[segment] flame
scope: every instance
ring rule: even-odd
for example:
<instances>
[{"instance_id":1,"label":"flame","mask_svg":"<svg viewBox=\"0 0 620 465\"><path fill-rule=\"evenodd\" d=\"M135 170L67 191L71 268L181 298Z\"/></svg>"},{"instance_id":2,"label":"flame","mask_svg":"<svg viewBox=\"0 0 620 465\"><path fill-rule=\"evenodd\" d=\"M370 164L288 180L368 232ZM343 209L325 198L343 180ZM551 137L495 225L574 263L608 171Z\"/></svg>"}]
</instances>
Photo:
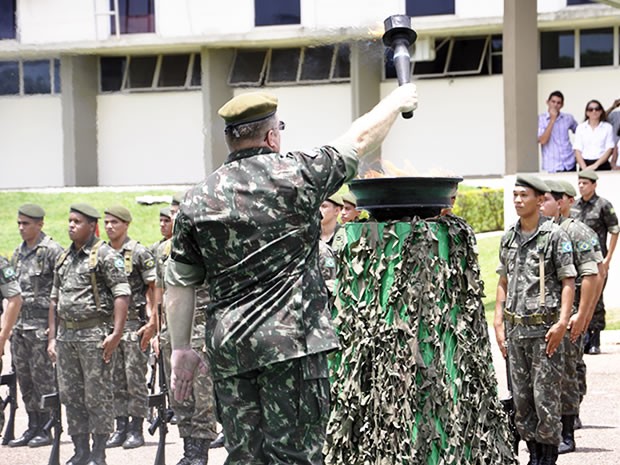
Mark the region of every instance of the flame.
<instances>
[{"instance_id":1,"label":"flame","mask_svg":"<svg viewBox=\"0 0 620 465\"><path fill-rule=\"evenodd\" d=\"M382 38L383 35L385 31L384 28L383 22L379 21L372 26L368 28L368 34L373 38L378 39Z\"/></svg>"},{"instance_id":2,"label":"flame","mask_svg":"<svg viewBox=\"0 0 620 465\"><path fill-rule=\"evenodd\" d=\"M458 177L454 172L441 168L433 168L426 173L422 173L413 166L409 160L404 161L405 169L397 167L393 162L386 160L381 160L381 171L371 169L367 171L360 177L364 179L371 178L398 177Z\"/></svg>"}]
</instances>

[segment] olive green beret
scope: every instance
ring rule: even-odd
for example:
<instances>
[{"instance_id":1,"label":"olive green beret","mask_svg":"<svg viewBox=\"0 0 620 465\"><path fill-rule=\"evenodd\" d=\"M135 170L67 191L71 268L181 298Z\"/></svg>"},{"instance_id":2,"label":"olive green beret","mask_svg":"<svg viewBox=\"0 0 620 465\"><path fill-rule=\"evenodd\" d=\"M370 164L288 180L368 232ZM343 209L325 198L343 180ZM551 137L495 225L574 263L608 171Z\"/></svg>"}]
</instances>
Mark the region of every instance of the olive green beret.
<instances>
[{"instance_id":1,"label":"olive green beret","mask_svg":"<svg viewBox=\"0 0 620 465\"><path fill-rule=\"evenodd\" d=\"M186 192L177 192L172 196L171 205L180 205L183 200L185 193Z\"/></svg>"},{"instance_id":2,"label":"olive green beret","mask_svg":"<svg viewBox=\"0 0 620 465\"><path fill-rule=\"evenodd\" d=\"M327 200L333 203L338 206L342 207L344 206L343 197L339 194L336 193L327 198Z\"/></svg>"},{"instance_id":3,"label":"olive green beret","mask_svg":"<svg viewBox=\"0 0 620 465\"><path fill-rule=\"evenodd\" d=\"M575 187L569 182L565 180L560 180L556 182L563 188L562 192L570 197L576 197L577 193Z\"/></svg>"},{"instance_id":4,"label":"olive green beret","mask_svg":"<svg viewBox=\"0 0 620 465\"><path fill-rule=\"evenodd\" d=\"M224 120L227 127L259 121L268 117L276 113L278 102L277 97L264 92L252 92L236 96L230 100L219 109L218 113Z\"/></svg>"},{"instance_id":5,"label":"olive green beret","mask_svg":"<svg viewBox=\"0 0 620 465\"><path fill-rule=\"evenodd\" d=\"M342 198L343 202L346 202L351 204L356 207L357 207L357 200L355 196L352 192L348 192L342 195Z\"/></svg>"},{"instance_id":6,"label":"olive green beret","mask_svg":"<svg viewBox=\"0 0 620 465\"><path fill-rule=\"evenodd\" d=\"M541 193L549 192L550 190L546 183L541 179L537 176L532 174L523 174L521 175L517 175L515 185L517 186L528 187L533 189Z\"/></svg>"},{"instance_id":7,"label":"olive green beret","mask_svg":"<svg viewBox=\"0 0 620 465\"><path fill-rule=\"evenodd\" d=\"M43 208L38 205L34 204L25 204L20 206L18 210L18 214L23 215L29 217L33 219L41 219L45 217L45 212Z\"/></svg>"},{"instance_id":8,"label":"olive green beret","mask_svg":"<svg viewBox=\"0 0 620 465\"><path fill-rule=\"evenodd\" d=\"M132 216L130 212L127 208L122 206L117 205L108 208L103 212L106 214L111 215L129 224L132 220Z\"/></svg>"},{"instance_id":9,"label":"olive green beret","mask_svg":"<svg viewBox=\"0 0 620 465\"><path fill-rule=\"evenodd\" d=\"M578 173L578 177L591 180L592 182L596 182L599 178L595 171L593 170L583 170Z\"/></svg>"},{"instance_id":10,"label":"olive green beret","mask_svg":"<svg viewBox=\"0 0 620 465\"><path fill-rule=\"evenodd\" d=\"M87 204L83 203L79 203L70 205L70 211L76 212L95 220L99 219L101 217L98 211L93 207Z\"/></svg>"},{"instance_id":11,"label":"olive green beret","mask_svg":"<svg viewBox=\"0 0 620 465\"><path fill-rule=\"evenodd\" d=\"M549 192L555 193L562 194L564 193L564 189L558 181L550 179L545 179L544 181L547 186L548 186L549 190Z\"/></svg>"},{"instance_id":12,"label":"olive green beret","mask_svg":"<svg viewBox=\"0 0 620 465\"><path fill-rule=\"evenodd\" d=\"M170 219L172 218L170 209L169 207L165 207L161 209L160 210L160 216L162 216L166 217Z\"/></svg>"}]
</instances>

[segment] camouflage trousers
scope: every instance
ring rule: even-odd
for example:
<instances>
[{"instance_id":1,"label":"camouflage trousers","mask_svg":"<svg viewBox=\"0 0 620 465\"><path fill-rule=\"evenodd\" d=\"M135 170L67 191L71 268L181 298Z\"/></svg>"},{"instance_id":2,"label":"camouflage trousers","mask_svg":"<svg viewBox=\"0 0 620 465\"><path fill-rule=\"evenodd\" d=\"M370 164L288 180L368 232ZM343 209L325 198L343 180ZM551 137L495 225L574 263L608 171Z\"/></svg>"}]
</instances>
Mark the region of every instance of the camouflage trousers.
<instances>
[{"instance_id":1,"label":"camouflage trousers","mask_svg":"<svg viewBox=\"0 0 620 465\"><path fill-rule=\"evenodd\" d=\"M228 454L226 465L241 464L246 465L263 464L318 465L323 463L322 450L324 443L330 404L330 397L326 355L323 353L277 363L245 373L215 381L215 390L219 417L223 426Z\"/></svg>"},{"instance_id":2,"label":"camouflage trousers","mask_svg":"<svg viewBox=\"0 0 620 465\"><path fill-rule=\"evenodd\" d=\"M197 372L193 385L193 391L191 397L181 402L176 400L170 395L170 405L176 415L179 434L182 438L188 437L213 440L217 437L217 423L215 413L215 403L213 387L213 380L210 371L205 375ZM204 344L204 326L196 325L192 339L192 346L203 358L208 365ZM171 371L171 347L166 335L162 333L161 348L164 355L164 365L169 386Z\"/></svg>"},{"instance_id":3,"label":"camouflage trousers","mask_svg":"<svg viewBox=\"0 0 620 465\"><path fill-rule=\"evenodd\" d=\"M127 416L146 418L148 411L148 395L146 383L146 377L148 366L148 352L143 352L140 347L140 339L137 332L141 324L132 329L131 322L127 322L128 328L126 326L122 339L113 356L113 379L114 401L114 417Z\"/></svg>"},{"instance_id":4,"label":"camouflage trousers","mask_svg":"<svg viewBox=\"0 0 620 465\"><path fill-rule=\"evenodd\" d=\"M48 343L45 329L29 330L23 330L15 329L11 337L11 346L12 360L15 366L16 374L26 411L33 412L42 412L40 405L42 395L52 393L56 391L55 373L53 365L47 353L47 347Z\"/></svg>"},{"instance_id":5,"label":"camouflage trousers","mask_svg":"<svg viewBox=\"0 0 620 465\"><path fill-rule=\"evenodd\" d=\"M509 336L507 348L516 414L515 421L519 434L524 441L535 441L542 444L560 445L561 437L561 384L564 367L564 345L560 345L552 357L546 355L546 344L544 337L526 338L513 338Z\"/></svg>"},{"instance_id":6,"label":"camouflage trousers","mask_svg":"<svg viewBox=\"0 0 620 465\"><path fill-rule=\"evenodd\" d=\"M57 352L57 372L61 404L65 405L69 435L84 434L108 434L112 432L114 419L113 413L112 364L103 362L102 341L65 341L57 340L56 348Z\"/></svg>"},{"instance_id":7,"label":"camouflage trousers","mask_svg":"<svg viewBox=\"0 0 620 465\"><path fill-rule=\"evenodd\" d=\"M561 387L561 397L562 407L561 411L562 415L578 415L582 397L578 367L579 361L583 361L583 338L581 335L575 343L571 342L568 330L562 342L564 346L564 368Z\"/></svg>"}]
</instances>

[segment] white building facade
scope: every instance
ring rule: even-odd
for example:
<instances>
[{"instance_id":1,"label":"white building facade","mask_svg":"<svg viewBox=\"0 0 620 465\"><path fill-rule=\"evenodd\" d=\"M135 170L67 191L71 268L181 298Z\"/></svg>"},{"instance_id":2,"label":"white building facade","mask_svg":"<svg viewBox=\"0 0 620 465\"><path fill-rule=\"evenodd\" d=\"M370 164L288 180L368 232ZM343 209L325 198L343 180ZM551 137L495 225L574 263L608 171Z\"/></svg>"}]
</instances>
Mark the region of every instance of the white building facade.
<instances>
[{"instance_id":1,"label":"white building facade","mask_svg":"<svg viewBox=\"0 0 620 465\"><path fill-rule=\"evenodd\" d=\"M232 96L250 90L264 89L280 97L279 117L288 124L282 141L284 150L303 149L328 142L347 129L352 120L369 109L397 84L389 55L381 43L383 19L393 14L410 14L417 37L412 79L417 83L421 103L412 120L399 120L382 148L382 157L412 174L451 173L467 176L502 176L515 170L507 163L504 58L504 6L515 0L233 0L223 3L200 0L0 0L0 127L1 153L0 188L106 185L110 186L194 183L219 166L227 155L217 109ZM564 110L582 120L586 102L594 97L607 106L620 95L620 10L604 3L572 0L538 0L536 37L526 37L538 45L525 51L537 61L535 86L521 91L536 99L537 112L545 111L547 94L561 89L566 99ZM521 153L522 165L538 167L535 113L532 117L531 153Z\"/></svg>"}]
</instances>

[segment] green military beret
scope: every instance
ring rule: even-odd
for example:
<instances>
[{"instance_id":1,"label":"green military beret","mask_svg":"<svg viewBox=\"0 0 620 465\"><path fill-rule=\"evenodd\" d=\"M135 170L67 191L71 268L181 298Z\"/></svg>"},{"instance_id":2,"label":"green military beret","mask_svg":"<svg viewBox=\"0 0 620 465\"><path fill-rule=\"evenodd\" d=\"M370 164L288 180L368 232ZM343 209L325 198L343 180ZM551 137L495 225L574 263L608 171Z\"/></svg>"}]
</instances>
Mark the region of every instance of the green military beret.
<instances>
[{"instance_id":1,"label":"green military beret","mask_svg":"<svg viewBox=\"0 0 620 465\"><path fill-rule=\"evenodd\" d=\"M353 205L355 207L357 207L357 200L355 196L352 192L349 191L341 196L343 201Z\"/></svg>"},{"instance_id":2,"label":"green military beret","mask_svg":"<svg viewBox=\"0 0 620 465\"><path fill-rule=\"evenodd\" d=\"M171 205L180 205L183 200L185 193L186 192L177 192L172 196Z\"/></svg>"},{"instance_id":3,"label":"green military beret","mask_svg":"<svg viewBox=\"0 0 620 465\"><path fill-rule=\"evenodd\" d=\"M218 113L224 120L227 127L259 121L268 117L276 113L278 102L277 97L264 92L250 92L234 97L219 109Z\"/></svg>"},{"instance_id":4,"label":"green military beret","mask_svg":"<svg viewBox=\"0 0 620 465\"><path fill-rule=\"evenodd\" d=\"M547 186L548 186L549 190L549 192L555 193L562 194L564 193L564 189L558 181L550 179L545 179L544 181Z\"/></svg>"},{"instance_id":5,"label":"green military beret","mask_svg":"<svg viewBox=\"0 0 620 465\"><path fill-rule=\"evenodd\" d=\"M108 208L103 212L106 214L111 215L119 219L124 222L129 223L132 221L132 216L129 210L122 206L116 205L118 206L113 206Z\"/></svg>"},{"instance_id":6,"label":"green military beret","mask_svg":"<svg viewBox=\"0 0 620 465\"><path fill-rule=\"evenodd\" d=\"M25 204L20 206L18 210L18 214L23 215L29 217L33 219L43 219L45 215L44 209L38 205L34 204Z\"/></svg>"},{"instance_id":7,"label":"green military beret","mask_svg":"<svg viewBox=\"0 0 620 465\"><path fill-rule=\"evenodd\" d=\"M524 174L520 175L517 175L516 179L515 186L529 187L541 193L549 192L550 190L546 183L541 179L537 176L532 174Z\"/></svg>"},{"instance_id":8,"label":"green military beret","mask_svg":"<svg viewBox=\"0 0 620 465\"><path fill-rule=\"evenodd\" d=\"M583 170L578 173L578 177L590 180L595 183L599 178L595 171L593 170Z\"/></svg>"},{"instance_id":9,"label":"green military beret","mask_svg":"<svg viewBox=\"0 0 620 465\"><path fill-rule=\"evenodd\" d=\"M169 207L165 207L161 209L160 210L160 216L163 216L168 218L171 219L171 212Z\"/></svg>"},{"instance_id":10,"label":"green military beret","mask_svg":"<svg viewBox=\"0 0 620 465\"><path fill-rule=\"evenodd\" d=\"M344 206L343 197L339 194L336 193L327 198L327 200L333 203L338 206L342 207Z\"/></svg>"},{"instance_id":11,"label":"green military beret","mask_svg":"<svg viewBox=\"0 0 620 465\"><path fill-rule=\"evenodd\" d=\"M99 219L101 216L97 210L93 207L87 204L83 203L78 203L70 205L70 211L79 213L85 216L95 220Z\"/></svg>"},{"instance_id":12,"label":"green military beret","mask_svg":"<svg viewBox=\"0 0 620 465\"><path fill-rule=\"evenodd\" d=\"M569 182L565 180L560 180L556 182L561 186L563 190L561 192L565 194L570 197L576 197L577 193L576 194L576 190L573 185Z\"/></svg>"}]
</instances>

